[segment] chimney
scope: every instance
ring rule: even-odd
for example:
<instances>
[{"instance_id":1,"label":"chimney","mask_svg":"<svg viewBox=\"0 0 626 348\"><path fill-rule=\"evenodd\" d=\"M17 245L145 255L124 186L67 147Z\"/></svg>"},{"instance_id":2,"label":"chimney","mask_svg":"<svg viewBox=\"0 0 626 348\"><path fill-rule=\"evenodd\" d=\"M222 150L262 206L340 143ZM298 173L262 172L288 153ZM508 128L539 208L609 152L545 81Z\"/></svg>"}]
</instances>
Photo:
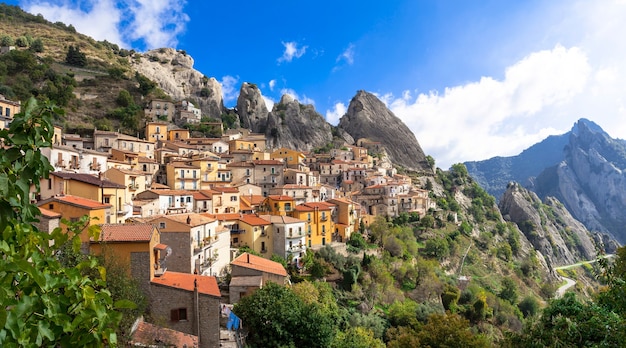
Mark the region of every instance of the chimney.
<instances>
[{"instance_id":1,"label":"chimney","mask_svg":"<svg viewBox=\"0 0 626 348\"><path fill-rule=\"evenodd\" d=\"M189 226L191 223L191 218L189 214L186 221L186 222Z\"/></svg>"}]
</instances>

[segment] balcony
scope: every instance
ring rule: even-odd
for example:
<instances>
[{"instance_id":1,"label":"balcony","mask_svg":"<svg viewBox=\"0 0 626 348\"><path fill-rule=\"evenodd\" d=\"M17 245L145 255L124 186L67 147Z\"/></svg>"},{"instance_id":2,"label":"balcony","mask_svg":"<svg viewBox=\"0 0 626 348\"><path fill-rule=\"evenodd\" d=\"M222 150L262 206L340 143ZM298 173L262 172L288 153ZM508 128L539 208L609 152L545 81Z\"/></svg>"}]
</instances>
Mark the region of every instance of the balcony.
<instances>
[{"instance_id":1,"label":"balcony","mask_svg":"<svg viewBox=\"0 0 626 348\"><path fill-rule=\"evenodd\" d=\"M328 220L328 216L324 215L322 215L320 219L320 221L324 222Z\"/></svg>"},{"instance_id":2,"label":"balcony","mask_svg":"<svg viewBox=\"0 0 626 348\"><path fill-rule=\"evenodd\" d=\"M263 253L267 253L267 248L263 248L263 250L262 248L260 252Z\"/></svg>"},{"instance_id":3,"label":"balcony","mask_svg":"<svg viewBox=\"0 0 626 348\"><path fill-rule=\"evenodd\" d=\"M233 229L232 231L231 229L231 234L243 234L247 231L243 229Z\"/></svg>"},{"instance_id":4,"label":"balcony","mask_svg":"<svg viewBox=\"0 0 626 348\"><path fill-rule=\"evenodd\" d=\"M207 246L213 244L218 240L218 236L216 234L215 236L211 236L205 237L202 241L203 246Z\"/></svg>"},{"instance_id":5,"label":"balcony","mask_svg":"<svg viewBox=\"0 0 626 348\"><path fill-rule=\"evenodd\" d=\"M63 160L58 160L55 162L55 166L58 167L63 167L61 168L65 167L65 161Z\"/></svg>"},{"instance_id":6,"label":"balcony","mask_svg":"<svg viewBox=\"0 0 626 348\"><path fill-rule=\"evenodd\" d=\"M131 190L138 190L139 188L139 184L133 183L132 183L128 185L128 188Z\"/></svg>"},{"instance_id":7,"label":"balcony","mask_svg":"<svg viewBox=\"0 0 626 348\"><path fill-rule=\"evenodd\" d=\"M99 163L91 163L90 166L90 170L97 171L99 171L101 168L101 164Z\"/></svg>"},{"instance_id":8,"label":"balcony","mask_svg":"<svg viewBox=\"0 0 626 348\"><path fill-rule=\"evenodd\" d=\"M300 231L300 232L289 233L288 236L288 238L300 238L304 236L304 232Z\"/></svg>"},{"instance_id":9,"label":"balcony","mask_svg":"<svg viewBox=\"0 0 626 348\"><path fill-rule=\"evenodd\" d=\"M286 250L287 253L291 253L294 254L307 251L306 250L306 247L303 245L294 245L296 246L288 247Z\"/></svg>"}]
</instances>

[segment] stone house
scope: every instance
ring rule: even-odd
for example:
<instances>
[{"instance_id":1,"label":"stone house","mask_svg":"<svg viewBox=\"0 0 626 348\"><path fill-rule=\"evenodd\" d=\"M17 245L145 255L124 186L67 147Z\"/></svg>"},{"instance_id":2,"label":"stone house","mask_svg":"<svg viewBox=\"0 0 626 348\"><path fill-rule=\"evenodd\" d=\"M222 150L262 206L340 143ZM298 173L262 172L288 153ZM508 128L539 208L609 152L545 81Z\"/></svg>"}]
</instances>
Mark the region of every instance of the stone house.
<instances>
[{"instance_id":1,"label":"stone house","mask_svg":"<svg viewBox=\"0 0 626 348\"><path fill-rule=\"evenodd\" d=\"M199 347L206 348L220 347L220 304L221 294L215 277L167 271L162 276L152 278L150 289L150 313L156 322L163 323L168 328L185 333L198 336Z\"/></svg>"},{"instance_id":2,"label":"stone house","mask_svg":"<svg viewBox=\"0 0 626 348\"><path fill-rule=\"evenodd\" d=\"M268 282L273 282L280 285L284 285L289 282L288 275L284 267L279 263L247 253L243 253L231 262L231 281L229 285L230 303L236 303L243 297L250 294L256 290L262 288Z\"/></svg>"}]
</instances>

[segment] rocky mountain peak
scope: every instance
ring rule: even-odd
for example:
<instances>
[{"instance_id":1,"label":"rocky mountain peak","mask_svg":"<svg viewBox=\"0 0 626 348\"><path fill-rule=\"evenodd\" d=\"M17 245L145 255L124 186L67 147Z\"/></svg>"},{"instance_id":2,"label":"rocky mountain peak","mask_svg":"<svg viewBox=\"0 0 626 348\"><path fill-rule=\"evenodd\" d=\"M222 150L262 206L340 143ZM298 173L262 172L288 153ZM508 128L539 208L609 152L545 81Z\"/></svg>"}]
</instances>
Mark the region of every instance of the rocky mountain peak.
<instances>
[{"instance_id":1,"label":"rocky mountain peak","mask_svg":"<svg viewBox=\"0 0 626 348\"><path fill-rule=\"evenodd\" d=\"M239 116L242 127L249 129L253 132L258 133L263 133L265 132L268 115L268 110L260 90L256 84L244 82L241 86L239 96L237 100L237 112Z\"/></svg>"},{"instance_id":2,"label":"rocky mountain peak","mask_svg":"<svg viewBox=\"0 0 626 348\"><path fill-rule=\"evenodd\" d=\"M415 136L409 128L374 95L361 89L352 99L349 105L347 113L341 118L338 127L348 133L356 140L364 138L381 143L384 147L392 162L410 169L425 172L432 172L425 155Z\"/></svg>"}]
</instances>

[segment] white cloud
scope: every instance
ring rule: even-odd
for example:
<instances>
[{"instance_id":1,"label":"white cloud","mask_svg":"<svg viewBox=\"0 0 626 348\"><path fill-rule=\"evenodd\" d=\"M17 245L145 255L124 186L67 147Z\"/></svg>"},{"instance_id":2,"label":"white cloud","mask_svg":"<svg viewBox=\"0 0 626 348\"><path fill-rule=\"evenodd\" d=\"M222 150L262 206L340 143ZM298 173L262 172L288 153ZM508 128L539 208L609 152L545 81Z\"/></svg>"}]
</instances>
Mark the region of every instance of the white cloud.
<instances>
[{"instance_id":1,"label":"white cloud","mask_svg":"<svg viewBox=\"0 0 626 348\"><path fill-rule=\"evenodd\" d=\"M281 90L281 95L285 95L285 94L289 95L293 98L298 101L302 104L309 104L314 105L315 101L305 95L300 96L292 89L291 89L286 88Z\"/></svg>"},{"instance_id":2,"label":"white cloud","mask_svg":"<svg viewBox=\"0 0 626 348\"><path fill-rule=\"evenodd\" d=\"M302 57L305 53L308 46L303 46L298 49L298 43L294 41L289 42L281 42L285 49L282 56L278 60L279 63L284 62L291 62L294 58L298 58Z\"/></svg>"},{"instance_id":3,"label":"white cloud","mask_svg":"<svg viewBox=\"0 0 626 348\"><path fill-rule=\"evenodd\" d=\"M566 132L573 123L549 122L565 116L554 111L579 97L592 77L592 71L585 53L575 47L567 49L557 45L554 49L532 53L506 70L504 79L500 81L490 77L483 77L479 81L448 88L440 96L437 92L421 93L414 100L407 90L399 99L387 94L380 97L413 131L426 152L434 157L440 167L446 169L453 163L471 160L480 160L499 155L513 155L551 134Z\"/></svg>"},{"instance_id":4,"label":"white cloud","mask_svg":"<svg viewBox=\"0 0 626 348\"><path fill-rule=\"evenodd\" d=\"M354 62L354 48L355 48L354 44L349 44L349 46L337 57L336 62L338 63L343 61L347 63L348 65L352 65Z\"/></svg>"},{"instance_id":5,"label":"white cloud","mask_svg":"<svg viewBox=\"0 0 626 348\"><path fill-rule=\"evenodd\" d=\"M129 47L128 39L123 37L119 27L124 13L118 7L116 1L110 0L94 1L96 0L87 1L87 7L83 9L77 4L66 1L27 1L21 5L24 10L35 15L39 14L43 15L46 19L52 22L62 22L68 25L73 25L77 31L92 37L97 40L106 40L120 45L124 47Z\"/></svg>"},{"instance_id":6,"label":"white cloud","mask_svg":"<svg viewBox=\"0 0 626 348\"><path fill-rule=\"evenodd\" d=\"M186 1L176 0L136 0L130 2L128 5L132 19L127 31L132 40L144 40L148 49L164 47L176 47L177 43L177 36L181 34L185 31L187 22L191 19L183 11Z\"/></svg>"},{"instance_id":7,"label":"white cloud","mask_svg":"<svg viewBox=\"0 0 626 348\"><path fill-rule=\"evenodd\" d=\"M239 90L236 87L240 77L235 77L227 75L221 78L223 79L220 82L222 86L222 91L224 102L233 101L237 99Z\"/></svg>"},{"instance_id":8,"label":"white cloud","mask_svg":"<svg viewBox=\"0 0 626 348\"><path fill-rule=\"evenodd\" d=\"M332 110L326 110L326 121L335 126L339 123L340 118L346 113L347 109L346 105L344 103L339 102L335 103Z\"/></svg>"},{"instance_id":9,"label":"white cloud","mask_svg":"<svg viewBox=\"0 0 626 348\"><path fill-rule=\"evenodd\" d=\"M145 47L137 47L142 50L164 47L176 47L178 42L177 36L183 33L189 20L189 16L184 12L185 0L126 0L122 1L106 0L67 1L61 0L33 0L23 2L22 7L28 12L35 14L41 14L48 20L53 22L60 21L66 24L71 24L80 32L90 36L97 40L106 40L120 45L129 48L135 43Z\"/></svg>"},{"instance_id":10,"label":"white cloud","mask_svg":"<svg viewBox=\"0 0 626 348\"><path fill-rule=\"evenodd\" d=\"M274 105L276 102L272 99L266 96L262 96L262 97L264 100L266 106L269 111L271 111L272 110Z\"/></svg>"},{"instance_id":11,"label":"white cloud","mask_svg":"<svg viewBox=\"0 0 626 348\"><path fill-rule=\"evenodd\" d=\"M273 80L270 80L268 84L271 91L273 91L274 88L276 84L276 80L275 79L271 79Z\"/></svg>"}]
</instances>

